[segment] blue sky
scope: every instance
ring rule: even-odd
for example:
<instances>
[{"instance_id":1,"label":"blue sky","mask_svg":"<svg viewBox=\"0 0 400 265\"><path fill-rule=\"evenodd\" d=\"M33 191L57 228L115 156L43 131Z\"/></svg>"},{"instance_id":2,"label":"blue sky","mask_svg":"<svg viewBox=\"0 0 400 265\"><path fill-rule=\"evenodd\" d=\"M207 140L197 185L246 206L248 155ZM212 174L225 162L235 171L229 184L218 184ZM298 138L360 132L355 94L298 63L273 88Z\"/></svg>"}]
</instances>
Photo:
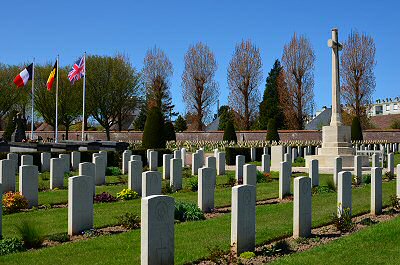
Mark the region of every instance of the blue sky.
<instances>
[{"instance_id":1,"label":"blue sky","mask_svg":"<svg viewBox=\"0 0 400 265\"><path fill-rule=\"evenodd\" d=\"M218 65L216 79L219 84L221 105L226 104L229 92L226 79L227 67L236 43L244 39L251 39L261 50L263 65L264 81L275 59L281 57L284 44L289 42L294 32L306 35L310 40L316 54L314 91L317 110L325 105L331 106L331 50L326 46L333 27L339 28L339 39L343 41L352 29L367 33L375 39L376 47L376 90L374 98L395 97L400 95L399 47L400 39L400 5L398 1L242 1L172 1L55 1L16 1L4 0L0 5L0 62L7 64L19 64L29 61L35 56L38 63L53 62L57 54L60 54L60 65L70 65L85 51L91 54L110 55L120 52L127 54L135 68L140 70L146 50L156 45L167 53L174 67L174 74L171 80L171 90L176 110L183 113L184 109L181 93L181 78L183 70L183 57L189 46L199 41L206 43L215 54ZM259 89L263 92L264 84Z\"/></svg>"}]
</instances>

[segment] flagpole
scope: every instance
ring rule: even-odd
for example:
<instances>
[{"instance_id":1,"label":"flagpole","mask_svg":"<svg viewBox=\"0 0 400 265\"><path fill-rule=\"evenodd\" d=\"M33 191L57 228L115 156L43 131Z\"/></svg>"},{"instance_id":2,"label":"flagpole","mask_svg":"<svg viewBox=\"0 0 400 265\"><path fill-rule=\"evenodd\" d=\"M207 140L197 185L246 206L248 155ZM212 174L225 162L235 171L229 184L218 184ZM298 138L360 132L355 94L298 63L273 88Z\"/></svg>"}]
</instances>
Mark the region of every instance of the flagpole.
<instances>
[{"instance_id":1,"label":"flagpole","mask_svg":"<svg viewBox=\"0 0 400 265\"><path fill-rule=\"evenodd\" d=\"M35 58L33 58L32 77L32 83L31 94L32 94L31 103L32 107L31 105L31 140L33 140L34 136L34 82L35 62Z\"/></svg>"},{"instance_id":2,"label":"flagpole","mask_svg":"<svg viewBox=\"0 0 400 265\"><path fill-rule=\"evenodd\" d=\"M83 86L83 107L82 124L82 141L84 141L85 127L86 120L85 119L85 106L86 88L86 52L84 52L84 69Z\"/></svg>"},{"instance_id":3,"label":"flagpole","mask_svg":"<svg viewBox=\"0 0 400 265\"><path fill-rule=\"evenodd\" d=\"M56 105L55 122L55 143L58 143L58 92L59 74L59 55L57 55L57 68L56 72L57 76L56 79Z\"/></svg>"}]
</instances>

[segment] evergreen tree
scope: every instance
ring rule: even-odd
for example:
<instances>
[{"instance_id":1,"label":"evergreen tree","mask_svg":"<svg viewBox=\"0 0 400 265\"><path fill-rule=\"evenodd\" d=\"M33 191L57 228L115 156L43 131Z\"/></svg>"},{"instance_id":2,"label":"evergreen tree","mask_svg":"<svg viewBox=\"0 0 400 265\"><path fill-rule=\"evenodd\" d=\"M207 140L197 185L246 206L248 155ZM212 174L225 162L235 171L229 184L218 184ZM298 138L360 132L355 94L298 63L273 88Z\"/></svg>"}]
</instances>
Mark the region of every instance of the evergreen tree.
<instances>
[{"instance_id":1,"label":"evergreen tree","mask_svg":"<svg viewBox=\"0 0 400 265\"><path fill-rule=\"evenodd\" d=\"M161 111L159 107L152 107L148 112L143 134L142 141L142 147L146 149L157 148L165 148L166 142L164 132L164 118Z\"/></svg>"},{"instance_id":2,"label":"evergreen tree","mask_svg":"<svg viewBox=\"0 0 400 265\"><path fill-rule=\"evenodd\" d=\"M179 115L175 122L175 131L178 132L182 132L186 130L187 130L187 124L185 119L180 115Z\"/></svg>"},{"instance_id":3,"label":"evergreen tree","mask_svg":"<svg viewBox=\"0 0 400 265\"><path fill-rule=\"evenodd\" d=\"M356 116L355 116L352 121L351 130L351 140L354 141L362 141L363 139L362 129L360 119Z\"/></svg>"},{"instance_id":4,"label":"evergreen tree","mask_svg":"<svg viewBox=\"0 0 400 265\"><path fill-rule=\"evenodd\" d=\"M268 128L268 124L270 119L275 119L277 128L281 129L284 128L284 115L279 103L279 96L278 85L277 80L283 68L282 67L279 60L276 60L273 67L270 71L266 80L266 84L263 99L259 106L259 114L260 112L259 121L259 129L264 129L264 130Z\"/></svg>"},{"instance_id":5,"label":"evergreen tree","mask_svg":"<svg viewBox=\"0 0 400 265\"><path fill-rule=\"evenodd\" d=\"M218 111L219 121L218 130L224 130L229 120L234 120L233 113L230 109L229 106L223 105L225 106L221 106Z\"/></svg>"},{"instance_id":6,"label":"evergreen tree","mask_svg":"<svg viewBox=\"0 0 400 265\"><path fill-rule=\"evenodd\" d=\"M225 141L229 141L229 142L233 141L233 142L237 143L237 138L235 128L233 122L233 120L229 119L225 127L224 131L223 140Z\"/></svg>"},{"instance_id":7,"label":"evergreen tree","mask_svg":"<svg viewBox=\"0 0 400 265\"><path fill-rule=\"evenodd\" d=\"M140 111L138 116L134 122L134 130L138 131L142 131L144 130L147 114L147 105L146 103L141 105Z\"/></svg>"},{"instance_id":8,"label":"evergreen tree","mask_svg":"<svg viewBox=\"0 0 400 265\"><path fill-rule=\"evenodd\" d=\"M266 140L270 142L274 141L279 142L280 140L279 134L277 129L276 122L274 118L271 118L268 122L268 126L267 130Z\"/></svg>"}]
</instances>

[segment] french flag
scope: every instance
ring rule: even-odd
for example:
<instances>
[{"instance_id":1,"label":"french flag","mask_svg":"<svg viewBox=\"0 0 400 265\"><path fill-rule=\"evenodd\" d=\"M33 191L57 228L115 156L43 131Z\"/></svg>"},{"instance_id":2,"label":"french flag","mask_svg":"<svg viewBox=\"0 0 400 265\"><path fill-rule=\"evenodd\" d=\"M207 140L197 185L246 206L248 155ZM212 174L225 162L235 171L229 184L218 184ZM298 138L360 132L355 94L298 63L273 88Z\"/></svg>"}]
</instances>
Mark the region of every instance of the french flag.
<instances>
[{"instance_id":1,"label":"french flag","mask_svg":"<svg viewBox=\"0 0 400 265\"><path fill-rule=\"evenodd\" d=\"M32 63L23 70L20 74L15 77L14 82L17 86L18 87L22 87L26 85L28 81L28 80L32 80L32 77L33 63Z\"/></svg>"}]
</instances>

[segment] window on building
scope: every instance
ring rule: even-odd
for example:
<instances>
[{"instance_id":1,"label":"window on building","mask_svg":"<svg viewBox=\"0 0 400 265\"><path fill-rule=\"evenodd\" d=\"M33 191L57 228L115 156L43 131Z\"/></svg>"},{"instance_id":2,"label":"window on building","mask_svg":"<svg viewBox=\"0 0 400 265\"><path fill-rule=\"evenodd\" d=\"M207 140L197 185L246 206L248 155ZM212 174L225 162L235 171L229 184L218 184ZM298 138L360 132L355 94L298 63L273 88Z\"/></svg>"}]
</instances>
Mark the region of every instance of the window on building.
<instances>
[{"instance_id":1,"label":"window on building","mask_svg":"<svg viewBox=\"0 0 400 265\"><path fill-rule=\"evenodd\" d=\"M386 111L390 111L390 105L386 105Z\"/></svg>"},{"instance_id":2,"label":"window on building","mask_svg":"<svg viewBox=\"0 0 400 265\"><path fill-rule=\"evenodd\" d=\"M394 104L393 106L393 110L398 110L398 104Z\"/></svg>"}]
</instances>

